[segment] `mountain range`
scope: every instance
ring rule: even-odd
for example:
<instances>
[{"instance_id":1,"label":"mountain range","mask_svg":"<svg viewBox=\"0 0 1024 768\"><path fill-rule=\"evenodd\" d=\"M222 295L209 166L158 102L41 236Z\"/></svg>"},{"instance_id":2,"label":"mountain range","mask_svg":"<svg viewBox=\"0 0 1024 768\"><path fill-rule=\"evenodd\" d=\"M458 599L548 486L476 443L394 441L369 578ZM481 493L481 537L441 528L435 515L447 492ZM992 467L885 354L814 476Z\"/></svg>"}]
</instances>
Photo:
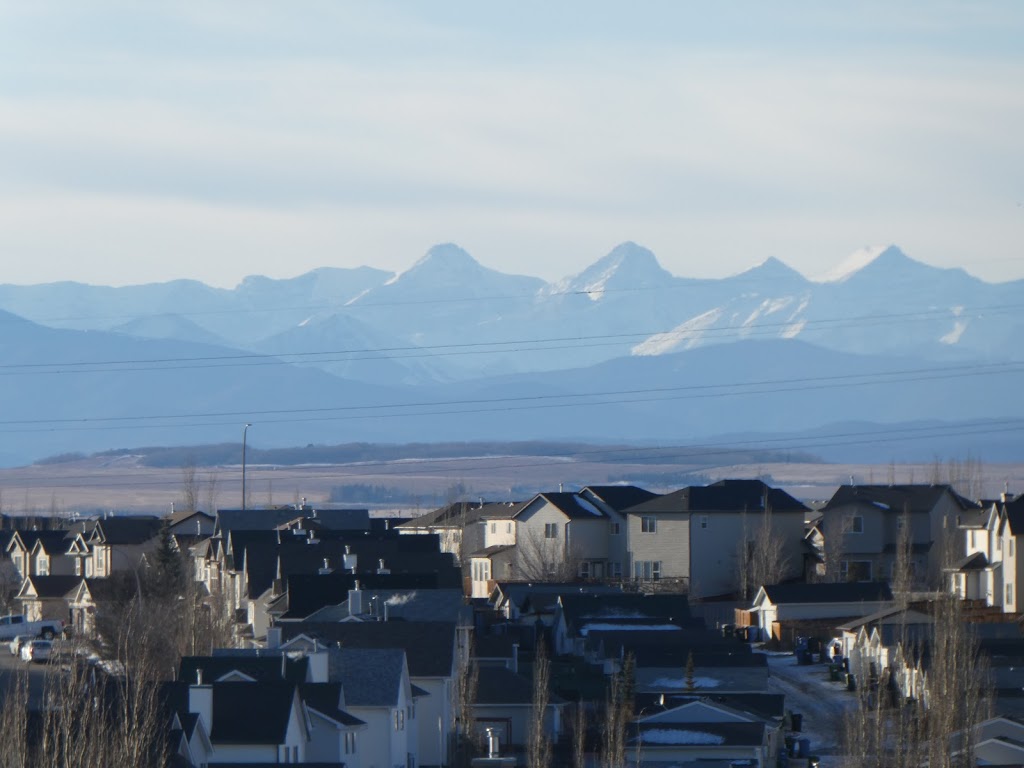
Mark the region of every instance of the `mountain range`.
<instances>
[{"instance_id":1,"label":"mountain range","mask_svg":"<svg viewBox=\"0 0 1024 768\"><path fill-rule=\"evenodd\" d=\"M830 424L857 420L887 425L936 420L951 424L1024 418L1016 393L1024 382L1024 362L1015 341L1024 329L1024 305L1014 301L1024 281L990 284L957 269L939 269L911 259L894 246L864 250L820 280L810 280L773 257L745 273L721 279L680 278L666 271L648 249L625 242L583 271L554 283L488 269L452 243L433 247L407 271L323 268L283 281L252 275L230 290L185 280L118 288L65 282L30 286L0 285L0 395L9 407L0 429L11 437L0 450L0 461L15 463L54 453L146 444L223 441L245 420L260 424L253 436L268 446L358 440L381 442L514 438L688 442L726 434L768 435L827 429Z\"/></svg>"}]
</instances>

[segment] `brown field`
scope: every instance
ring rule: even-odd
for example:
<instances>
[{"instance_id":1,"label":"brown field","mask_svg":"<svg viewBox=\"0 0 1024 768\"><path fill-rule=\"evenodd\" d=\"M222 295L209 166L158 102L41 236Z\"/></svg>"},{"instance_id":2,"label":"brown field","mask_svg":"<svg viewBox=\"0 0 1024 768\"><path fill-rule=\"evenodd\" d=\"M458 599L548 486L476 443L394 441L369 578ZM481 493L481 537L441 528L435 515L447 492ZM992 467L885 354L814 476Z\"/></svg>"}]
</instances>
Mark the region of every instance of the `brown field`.
<instances>
[{"instance_id":1,"label":"brown field","mask_svg":"<svg viewBox=\"0 0 1024 768\"><path fill-rule=\"evenodd\" d=\"M352 483L388 487L411 494L411 500L396 504L346 503L406 515L422 513L458 496L452 488L461 483L464 498L503 500L530 495L531 491L556 490L562 482L567 488L635 478L636 484L661 492L700 480L660 482L652 478L668 474L696 473L712 481L724 478L763 477L807 501L828 499L838 485L849 482L868 483L949 481L949 467L930 464L894 465L775 463L720 466L685 464L610 464L572 460L561 457L502 457L378 462L323 466L272 467L250 465L247 470L249 505L296 503L303 497L312 503L327 501L332 488ZM8 514L93 512L106 511L164 513L183 498L183 470L145 467L131 456L88 460L56 465L33 466L0 470L0 508ZM241 468L235 466L195 469L199 508L241 506ZM992 498L1007 488L1012 492L1024 491L1024 464L994 464L977 467L963 492Z\"/></svg>"}]
</instances>

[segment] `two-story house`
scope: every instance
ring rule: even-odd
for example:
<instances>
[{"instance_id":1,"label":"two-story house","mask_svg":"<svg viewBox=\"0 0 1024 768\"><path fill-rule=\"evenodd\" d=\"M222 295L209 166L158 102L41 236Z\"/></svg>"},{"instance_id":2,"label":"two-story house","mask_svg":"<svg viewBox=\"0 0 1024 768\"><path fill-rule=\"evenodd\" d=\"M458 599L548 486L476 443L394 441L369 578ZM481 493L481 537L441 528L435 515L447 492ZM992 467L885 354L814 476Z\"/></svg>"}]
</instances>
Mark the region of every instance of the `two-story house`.
<instances>
[{"instance_id":1,"label":"two-story house","mask_svg":"<svg viewBox=\"0 0 1024 768\"><path fill-rule=\"evenodd\" d=\"M838 560L840 579L848 581L870 581L893 578L901 539L908 542L913 586L932 589L939 585L943 568L950 566L964 556L964 544L958 525L963 517L978 514L980 507L956 493L950 485L846 485L839 488L824 508L821 525L826 559L830 555ZM839 537L841 541L830 543L830 537ZM905 525L909 527L909 532L902 531Z\"/></svg>"},{"instance_id":2,"label":"two-story house","mask_svg":"<svg viewBox=\"0 0 1024 768\"><path fill-rule=\"evenodd\" d=\"M740 547L750 544L763 524L768 524L780 543L784 579L798 576L802 571L804 516L810 510L782 489L773 488L758 480L736 480L728 479L705 486L690 486L649 500L626 510L630 573L637 581L678 580L687 583L691 599L732 594L739 587Z\"/></svg>"},{"instance_id":3,"label":"two-story house","mask_svg":"<svg viewBox=\"0 0 1024 768\"><path fill-rule=\"evenodd\" d=\"M964 517L959 528L964 540L965 557L946 569L948 588L963 599L984 601L987 606L1000 607L1004 613L1018 613L1021 605L1020 590L1024 585L1024 558L1018 557L1018 551L1024 532L1024 497L1014 499L1006 495L999 501L990 503L985 514Z\"/></svg>"}]
</instances>

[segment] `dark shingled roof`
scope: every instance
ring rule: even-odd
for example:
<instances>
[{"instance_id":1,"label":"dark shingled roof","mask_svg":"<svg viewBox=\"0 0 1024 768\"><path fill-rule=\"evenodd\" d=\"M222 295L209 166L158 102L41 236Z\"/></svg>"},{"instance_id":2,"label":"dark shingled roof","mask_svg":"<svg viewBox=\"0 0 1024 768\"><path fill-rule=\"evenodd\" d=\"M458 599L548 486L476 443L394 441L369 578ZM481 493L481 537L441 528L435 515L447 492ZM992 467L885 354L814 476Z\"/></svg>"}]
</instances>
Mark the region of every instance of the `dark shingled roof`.
<instances>
[{"instance_id":1,"label":"dark shingled roof","mask_svg":"<svg viewBox=\"0 0 1024 768\"><path fill-rule=\"evenodd\" d=\"M453 668L456 640L454 623L437 622L388 621L384 622L359 622L319 623L305 622L280 624L283 638L287 640L302 634L330 643L336 643L342 648L381 648L400 649L405 651L410 677L447 677L453 674Z\"/></svg>"},{"instance_id":2,"label":"dark shingled roof","mask_svg":"<svg viewBox=\"0 0 1024 768\"><path fill-rule=\"evenodd\" d=\"M687 596L676 594L663 594L647 595L631 593L606 595L561 595L562 611L568 624L574 627L585 621L594 621L621 618L630 618L635 622L655 620L667 623L678 623L682 626L690 623L691 617Z\"/></svg>"},{"instance_id":3,"label":"dark shingled roof","mask_svg":"<svg viewBox=\"0 0 1024 768\"><path fill-rule=\"evenodd\" d=\"M212 656L183 656L179 665L178 679L189 684L195 683L197 679L196 671L202 669L204 683L213 683L235 670L257 681L286 681L294 683L306 682L308 672L308 657L291 658L285 655L284 669L282 674L282 654L257 656L249 655L225 655Z\"/></svg>"},{"instance_id":4,"label":"dark shingled roof","mask_svg":"<svg viewBox=\"0 0 1024 768\"><path fill-rule=\"evenodd\" d=\"M952 570L960 571L985 570L989 565L987 558L983 552L976 552L960 560L952 566Z\"/></svg>"},{"instance_id":5,"label":"dark shingled roof","mask_svg":"<svg viewBox=\"0 0 1024 768\"><path fill-rule=\"evenodd\" d=\"M1011 533L1016 536L1024 534L1024 494L1005 504L1005 510Z\"/></svg>"},{"instance_id":6,"label":"dark shingled roof","mask_svg":"<svg viewBox=\"0 0 1024 768\"><path fill-rule=\"evenodd\" d=\"M348 599L350 591L358 580L362 588L369 590L383 589L390 590L452 588L461 587L461 572L455 567L436 573L408 574L352 574L344 573L291 575L287 577L287 609L282 618L291 619L302 619L327 606L336 605ZM364 611L370 608L364 601Z\"/></svg>"},{"instance_id":7,"label":"dark shingled roof","mask_svg":"<svg viewBox=\"0 0 1024 768\"><path fill-rule=\"evenodd\" d=\"M824 508L825 512L836 507L859 503L881 505L893 512L901 513L906 509L912 512L928 512L934 508L943 495L949 494L962 510L976 509L977 505L959 495L948 485L913 485L841 485Z\"/></svg>"},{"instance_id":8,"label":"dark shingled roof","mask_svg":"<svg viewBox=\"0 0 1024 768\"><path fill-rule=\"evenodd\" d=\"M28 577L39 598L63 598L78 587L83 580L81 576L69 575L55 575L41 576L37 575Z\"/></svg>"},{"instance_id":9,"label":"dark shingled roof","mask_svg":"<svg viewBox=\"0 0 1024 768\"><path fill-rule=\"evenodd\" d=\"M161 519L154 517L143 517L112 517L97 521L90 539L100 541L108 545L135 545L145 543L158 535L162 524Z\"/></svg>"},{"instance_id":10,"label":"dark shingled roof","mask_svg":"<svg viewBox=\"0 0 1024 768\"><path fill-rule=\"evenodd\" d=\"M529 678L511 671L504 667L482 666L479 669L476 703L482 705L530 705L533 700L533 683ZM550 704L562 704L566 701L552 691L550 698Z\"/></svg>"},{"instance_id":11,"label":"dark shingled roof","mask_svg":"<svg viewBox=\"0 0 1024 768\"><path fill-rule=\"evenodd\" d=\"M70 537L69 532L64 530L53 530L51 531L26 531L20 532L20 537L30 552L38 542L46 554L51 555L67 553Z\"/></svg>"},{"instance_id":12,"label":"dark shingled roof","mask_svg":"<svg viewBox=\"0 0 1024 768\"><path fill-rule=\"evenodd\" d=\"M692 512L741 512L745 510L755 512L764 508L765 500L774 512L807 511L807 507L781 489L773 488L758 480L722 480L707 486L690 486L655 498L628 509L629 514L675 513Z\"/></svg>"},{"instance_id":13,"label":"dark shingled roof","mask_svg":"<svg viewBox=\"0 0 1024 768\"><path fill-rule=\"evenodd\" d=\"M300 696L308 707L337 722L347 726L361 725L365 722L339 708L342 686L340 682L330 682L326 683L306 683L299 686Z\"/></svg>"},{"instance_id":14,"label":"dark shingled roof","mask_svg":"<svg viewBox=\"0 0 1024 768\"><path fill-rule=\"evenodd\" d=\"M629 485L591 485L582 489L580 493L585 495L589 492L599 499L612 509L619 512L655 498L659 495L637 486Z\"/></svg>"},{"instance_id":15,"label":"dark shingled roof","mask_svg":"<svg viewBox=\"0 0 1024 768\"><path fill-rule=\"evenodd\" d=\"M211 741L217 744L280 744L284 742L296 691L295 684L287 682L264 682L259 683L241 682L213 683L213 719Z\"/></svg>"},{"instance_id":16,"label":"dark shingled roof","mask_svg":"<svg viewBox=\"0 0 1024 768\"><path fill-rule=\"evenodd\" d=\"M711 694L703 693L697 694L677 694L637 693L636 698L636 711L648 716L656 712L681 706L694 701L706 701L714 704L718 704L765 719L782 719L785 714L785 696L781 694L759 693L731 693ZM663 699L663 707L657 703Z\"/></svg>"},{"instance_id":17,"label":"dark shingled roof","mask_svg":"<svg viewBox=\"0 0 1024 768\"><path fill-rule=\"evenodd\" d=\"M300 510L288 505L280 508L234 509L219 509L217 515L216 531L221 534L226 534L230 530L273 530L278 526L304 516L314 519L324 528L338 530L370 530L369 514L367 509L330 509L306 507Z\"/></svg>"},{"instance_id":18,"label":"dark shingled roof","mask_svg":"<svg viewBox=\"0 0 1024 768\"><path fill-rule=\"evenodd\" d=\"M783 584L762 587L773 604L792 603L845 603L891 601L893 597L888 582L851 582L842 583Z\"/></svg>"},{"instance_id":19,"label":"dark shingled roof","mask_svg":"<svg viewBox=\"0 0 1024 768\"><path fill-rule=\"evenodd\" d=\"M394 707L398 700L403 669L405 665L405 652L399 649L363 648L344 648L330 650L336 673L332 672L332 678L340 679L344 691L346 707Z\"/></svg>"},{"instance_id":20,"label":"dark shingled roof","mask_svg":"<svg viewBox=\"0 0 1024 768\"><path fill-rule=\"evenodd\" d=\"M581 498L578 494L569 492L547 492L539 494L537 498L541 498L557 508L571 520L580 519L607 519L606 514L586 499Z\"/></svg>"}]
</instances>

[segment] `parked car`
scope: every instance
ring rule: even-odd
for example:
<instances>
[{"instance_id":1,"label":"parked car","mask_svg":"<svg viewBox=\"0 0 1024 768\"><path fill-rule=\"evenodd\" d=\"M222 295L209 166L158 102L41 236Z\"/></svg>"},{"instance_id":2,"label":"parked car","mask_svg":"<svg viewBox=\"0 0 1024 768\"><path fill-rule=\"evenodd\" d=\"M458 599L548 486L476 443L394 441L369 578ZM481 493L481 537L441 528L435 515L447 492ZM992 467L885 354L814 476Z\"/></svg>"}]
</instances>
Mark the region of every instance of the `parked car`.
<instances>
[{"instance_id":1,"label":"parked car","mask_svg":"<svg viewBox=\"0 0 1024 768\"><path fill-rule=\"evenodd\" d=\"M20 652L23 645L34 639L34 636L25 634L21 634L12 639L9 644L9 648L12 655L16 656L20 655Z\"/></svg>"},{"instance_id":2,"label":"parked car","mask_svg":"<svg viewBox=\"0 0 1024 768\"><path fill-rule=\"evenodd\" d=\"M50 639L62 633L64 626L64 622L59 620L48 620L31 622L27 621L24 615L17 614L0 617L0 641L9 641L18 635L28 634L34 637L41 637Z\"/></svg>"},{"instance_id":3,"label":"parked car","mask_svg":"<svg viewBox=\"0 0 1024 768\"><path fill-rule=\"evenodd\" d=\"M52 647L52 642L48 640L35 639L24 645L21 651L21 659L27 662L45 662L49 660Z\"/></svg>"}]
</instances>

